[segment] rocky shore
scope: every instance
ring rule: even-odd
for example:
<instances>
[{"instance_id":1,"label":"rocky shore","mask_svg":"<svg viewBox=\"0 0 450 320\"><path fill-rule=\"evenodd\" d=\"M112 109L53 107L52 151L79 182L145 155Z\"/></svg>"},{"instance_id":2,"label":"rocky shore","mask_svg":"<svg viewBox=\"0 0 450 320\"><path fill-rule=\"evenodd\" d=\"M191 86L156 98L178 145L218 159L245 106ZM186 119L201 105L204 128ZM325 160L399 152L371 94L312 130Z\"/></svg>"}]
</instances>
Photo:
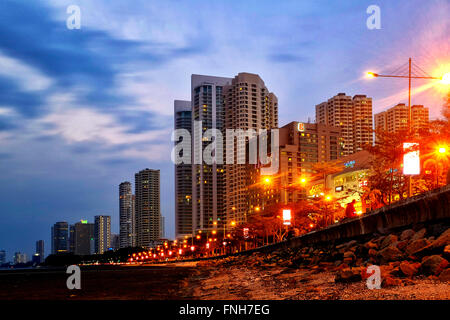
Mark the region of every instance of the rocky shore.
<instances>
[{"instance_id":1,"label":"rocky shore","mask_svg":"<svg viewBox=\"0 0 450 320\"><path fill-rule=\"evenodd\" d=\"M197 264L210 270L209 276L186 284L193 298L206 299L450 299L450 228L446 223L427 226L416 226L412 228L384 234L375 234L367 238L353 240L342 243L337 242L275 251L269 254L255 253L249 256L237 256L214 261L202 261ZM381 273L381 289L369 290L365 281L371 274L367 272L367 268L372 265L379 266Z\"/></svg>"}]
</instances>

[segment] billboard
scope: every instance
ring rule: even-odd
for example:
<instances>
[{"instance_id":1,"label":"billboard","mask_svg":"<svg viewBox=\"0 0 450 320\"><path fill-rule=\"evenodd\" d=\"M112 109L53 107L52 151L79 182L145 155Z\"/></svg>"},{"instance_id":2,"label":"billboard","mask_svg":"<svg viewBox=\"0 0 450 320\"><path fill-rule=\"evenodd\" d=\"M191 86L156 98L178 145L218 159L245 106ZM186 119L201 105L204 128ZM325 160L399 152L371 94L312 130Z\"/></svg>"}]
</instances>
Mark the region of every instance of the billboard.
<instances>
[{"instance_id":1,"label":"billboard","mask_svg":"<svg viewBox=\"0 0 450 320\"><path fill-rule=\"evenodd\" d=\"M403 149L405 152L403 158L403 174L406 175L416 175L420 174L420 162L419 147L419 143L403 143Z\"/></svg>"}]
</instances>

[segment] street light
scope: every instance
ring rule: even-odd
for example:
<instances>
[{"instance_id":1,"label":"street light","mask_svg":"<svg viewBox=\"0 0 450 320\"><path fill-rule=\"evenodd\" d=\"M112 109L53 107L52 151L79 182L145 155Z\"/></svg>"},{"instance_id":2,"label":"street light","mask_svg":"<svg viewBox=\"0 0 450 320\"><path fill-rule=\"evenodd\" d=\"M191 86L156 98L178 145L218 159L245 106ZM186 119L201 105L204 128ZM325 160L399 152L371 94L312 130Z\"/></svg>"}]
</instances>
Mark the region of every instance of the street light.
<instances>
[{"instance_id":1,"label":"street light","mask_svg":"<svg viewBox=\"0 0 450 320\"><path fill-rule=\"evenodd\" d=\"M408 71L408 75L383 75L372 72L367 72L367 76L370 78L378 77L393 78L404 78L408 79L409 83L408 98L409 123L409 132L412 133L412 123L411 100L411 85L412 79L426 79L439 80L445 84L450 84L450 73L447 73L440 77L432 77L427 75L425 76L412 76L412 60L413 59L409 58L408 66L409 65ZM408 197L412 197L412 175L408 175ZM420 68L420 67L415 66L420 70L424 73Z\"/></svg>"}]
</instances>

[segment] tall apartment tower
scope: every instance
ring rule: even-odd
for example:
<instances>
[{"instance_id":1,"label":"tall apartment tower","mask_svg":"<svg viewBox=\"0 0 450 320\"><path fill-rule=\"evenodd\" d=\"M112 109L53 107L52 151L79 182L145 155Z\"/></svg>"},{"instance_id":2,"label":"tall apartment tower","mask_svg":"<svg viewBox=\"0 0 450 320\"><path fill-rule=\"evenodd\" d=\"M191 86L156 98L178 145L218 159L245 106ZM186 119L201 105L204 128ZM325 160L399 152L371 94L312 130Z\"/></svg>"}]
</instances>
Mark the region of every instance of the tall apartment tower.
<instances>
[{"instance_id":1,"label":"tall apartment tower","mask_svg":"<svg viewBox=\"0 0 450 320\"><path fill-rule=\"evenodd\" d=\"M94 229L95 249L95 253L101 254L108 250L111 246L111 216L101 215L95 217Z\"/></svg>"},{"instance_id":2,"label":"tall apartment tower","mask_svg":"<svg viewBox=\"0 0 450 320\"><path fill-rule=\"evenodd\" d=\"M180 164L175 166L175 234L177 239L182 238L186 235L192 235L192 229L192 167L190 164ZM192 135L192 122L191 101L174 100L174 130L185 129ZM174 142L178 143L179 141Z\"/></svg>"},{"instance_id":3,"label":"tall apartment tower","mask_svg":"<svg viewBox=\"0 0 450 320\"><path fill-rule=\"evenodd\" d=\"M160 200L160 170L155 170L147 168L135 174L135 204L136 226L136 245L144 247L152 247L155 241L159 240L161 235L161 223Z\"/></svg>"},{"instance_id":4,"label":"tall apartment tower","mask_svg":"<svg viewBox=\"0 0 450 320\"><path fill-rule=\"evenodd\" d=\"M375 123L375 130L380 130L392 133L403 131L409 129L409 108L403 103L401 103L383 112L378 113L374 115ZM412 129L417 136L429 127L429 109L421 105L414 105L411 107Z\"/></svg>"},{"instance_id":5,"label":"tall apartment tower","mask_svg":"<svg viewBox=\"0 0 450 320\"><path fill-rule=\"evenodd\" d=\"M52 226L51 230L52 246L51 245L52 250L52 254L65 253L67 253L69 249L69 241L68 237L69 235L68 233L69 227L67 222L57 222Z\"/></svg>"},{"instance_id":6,"label":"tall apartment tower","mask_svg":"<svg viewBox=\"0 0 450 320\"><path fill-rule=\"evenodd\" d=\"M257 74L245 73L240 73L230 82L232 83L224 87L224 99L225 125L226 129L240 129L244 130L243 135L250 130L254 130L257 135L260 129L270 129L278 127L278 104L277 97L267 89L263 80ZM238 159L238 154L237 150L238 146L236 139L232 141L227 141L225 146L226 154L233 149L233 153L234 164L227 163L225 167L225 181L226 206L225 208L227 221L233 221L239 224L246 221L249 207L249 192L248 188L249 178L247 175L248 159Z\"/></svg>"},{"instance_id":7,"label":"tall apartment tower","mask_svg":"<svg viewBox=\"0 0 450 320\"><path fill-rule=\"evenodd\" d=\"M194 231L199 230L207 230L212 229L220 221L224 221L226 216L225 203L225 180L224 165L216 163L207 164L201 159L202 151L212 142L206 138L202 138L207 130L212 129L216 129L224 133L225 125L225 113L223 97L224 91L224 87L231 84L231 78L208 76L192 74L191 79L192 140L192 214L192 227ZM221 154L218 153L215 155L220 158Z\"/></svg>"},{"instance_id":8,"label":"tall apartment tower","mask_svg":"<svg viewBox=\"0 0 450 320\"><path fill-rule=\"evenodd\" d=\"M39 263L41 263L43 262L45 257L44 246L44 240L40 240L36 241L36 255L39 255Z\"/></svg>"},{"instance_id":9,"label":"tall apartment tower","mask_svg":"<svg viewBox=\"0 0 450 320\"><path fill-rule=\"evenodd\" d=\"M119 208L120 230L120 248L133 247L136 245L135 236L135 213L134 196L132 193L132 186L130 182L126 181L119 184Z\"/></svg>"},{"instance_id":10,"label":"tall apartment tower","mask_svg":"<svg viewBox=\"0 0 450 320\"><path fill-rule=\"evenodd\" d=\"M73 243L74 241L74 251L75 255L89 255L94 253L95 251L94 223L90 223L86 220L82 220L74 224L74 232L73 234L74 238Z\"/></svg>"},{"instance_id":11,"label":"tall apartment tower","mask_svg":"<svg viewBox=\"0 0 450 320\"><path fill-rule=\"evenodd\" d=\"M336 127L340 127L343 141L342 157L363 150L365 144L373 144L373 135L372 131L373 126L372 115L372 99L364 95L356 95L352 98L344 93L340 93L325 102L316 105L316 123Z\"/></svg>"}]
</instances>

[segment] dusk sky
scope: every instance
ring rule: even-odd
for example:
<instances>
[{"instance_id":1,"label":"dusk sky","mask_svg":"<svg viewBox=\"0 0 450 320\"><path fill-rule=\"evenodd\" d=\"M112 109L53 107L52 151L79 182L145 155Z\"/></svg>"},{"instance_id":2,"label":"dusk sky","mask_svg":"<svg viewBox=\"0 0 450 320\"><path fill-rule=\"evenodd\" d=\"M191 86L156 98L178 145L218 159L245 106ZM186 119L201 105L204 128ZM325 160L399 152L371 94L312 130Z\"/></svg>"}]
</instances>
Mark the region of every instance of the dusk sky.
<instances>
[{"instance_id":1,"label":"dusk sky","mask_svg":"<svg viewBox=\"0 0 450 320\"><path fill-rule=\"evenodd\" d=\"M383 79L366 80L364 73L369 70L381 73L393 72L410 58L433 77L450 70L450 2L446 0L383 1L377 0L333 1L278 1L250 0L230 1L109 0L63 1L1 0L0 5L0 174L0 250L4 248L10 261L15 251L34 253L35 240L44 239L46 255L50 253L50 227L57 221L74 222L101 214L112 215L112 232L119 232L118 184L123 181L134 182L134 173L144 168L161 169L161 208L166 220L166 237L174 237L174 168L170 158L173 117L173 100L190 100L190 77L192 73L231 77L241 72L258 73L279 100L279 125L293 121L315 120L315 105L342 91L350 95L365 94L374 98L374 113L407 101L407 80ZM414 81L413 104L427 105L433 118L439 117L444 91L434 82ZM373 3L381 8L381 30L368 30L366 8ZM69 30L66 26L68 5L78 5L81 9L81 29Z\"/></svg>"}]
</instances>

